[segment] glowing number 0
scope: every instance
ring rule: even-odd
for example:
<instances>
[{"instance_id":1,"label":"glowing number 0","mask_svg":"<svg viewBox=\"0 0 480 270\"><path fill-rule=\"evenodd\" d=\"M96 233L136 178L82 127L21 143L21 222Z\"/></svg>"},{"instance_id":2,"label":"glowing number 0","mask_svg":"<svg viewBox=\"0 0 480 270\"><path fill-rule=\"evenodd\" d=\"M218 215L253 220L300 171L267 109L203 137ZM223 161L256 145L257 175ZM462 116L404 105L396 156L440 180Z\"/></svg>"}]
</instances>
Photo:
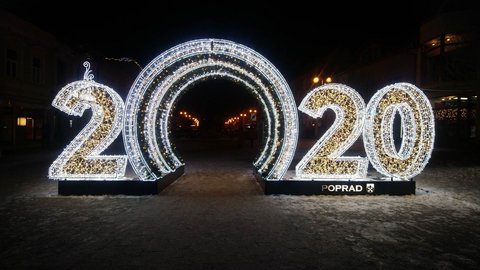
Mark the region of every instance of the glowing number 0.
<instances>
[{"instance_id":1,"label":"glowing number 0","mask_svg":"<svg viewBox=\"0 0 480 270\"><path fill-rule=\"evenodd\" d=\"M365 103L359 94L353 89L347 86L339 84L329 84L317 88L312 91L304 98L299 107L300 110L309 115L316 118L322 116L326 109L330 108L336 113L336 117L335 121L330 128L308 152L302 159L296 167L296 173L299 178L365 178L368 164L367 158L358 157L341 157L342 154L355 142L362 132L363 123L365 116Z\"/></svg>"},{"instance_id":2,"label":"glowing number 0","mask_svg":"<svg viewBox=\"0 0 480 270\"><path fill-rule=\"evenodd\" d=\"M433 149L434 139L434 117L429 100L420 89L411 84L405 83L399 83L387 86L377 92L372 98L367 106L367 115L365 123L364 136L364 140L366 152L369 159L375 169L386 176L404 179L412 178L420 173L426 165ZM402 123L402 143L398 152L396 151L393 139L393 123L394 117L397 112L400 114Z\"/></svg>"},{"instance_id":3,"label":"glowing number 0","mask_svg":"<svg viewBox=\"0 0 480 270\"><path fill-rule=\"evenodd\" d=\"M127 158L123 155L111 156L104 156L98 155L103 151L111 144L120 133L123 125L124 105L120 96L112 89L104 85L91 81L92 77L87 70L86 75L84 80L71 83L64 87L57 95L52 104L56 108L71 115L82 116L84 111L90 107L92 110L92 117L90 121L76 137L71 142L49 168L49 178L55 179L86 180L120 179L124 177L127 162Z\"/></svg>"}]
</instances>

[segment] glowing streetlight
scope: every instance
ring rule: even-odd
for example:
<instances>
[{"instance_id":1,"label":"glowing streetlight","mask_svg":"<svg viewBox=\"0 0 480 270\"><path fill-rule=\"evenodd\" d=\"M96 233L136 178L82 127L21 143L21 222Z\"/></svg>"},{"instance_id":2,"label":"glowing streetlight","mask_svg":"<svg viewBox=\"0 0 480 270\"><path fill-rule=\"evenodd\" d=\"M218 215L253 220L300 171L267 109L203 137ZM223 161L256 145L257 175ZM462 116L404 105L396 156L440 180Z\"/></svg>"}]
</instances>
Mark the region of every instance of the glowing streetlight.
<instances>
[{"instance_id":1,"label":"glowing streetlight","mask_svg":"<svg viewBox=\"0 0 480 270\"><path fill-rule=\"evenodd\" d=\"M325 81L327 82L325 83L331 83L332 82L332 78L331 77L327 77Z\"/></svg>"},{"instance_id":2,"label":"glowing streetlight","mask_svg":"<svg viewBox=\"0 0 480 270\"><path fill-rule=\"evenodd\" d=\"M320 81L320 78L318 77L314 77L313 79L313 83L316 84Z\"/></svg>"}]
</instances>

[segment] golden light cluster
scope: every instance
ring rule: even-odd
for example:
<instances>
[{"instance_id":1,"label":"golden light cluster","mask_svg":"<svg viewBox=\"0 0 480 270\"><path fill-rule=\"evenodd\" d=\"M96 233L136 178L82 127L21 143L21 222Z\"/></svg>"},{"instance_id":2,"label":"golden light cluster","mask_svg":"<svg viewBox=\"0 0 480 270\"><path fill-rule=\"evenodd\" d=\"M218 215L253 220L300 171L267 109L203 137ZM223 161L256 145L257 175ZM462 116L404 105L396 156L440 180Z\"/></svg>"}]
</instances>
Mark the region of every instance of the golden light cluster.
<instances>
[{"instance_id":1,"label":"golden light cluster","mask_svg":"<svg viewBox=\"0 0 480 270\"><path fill-rule=\"evenodd\" d=\"M458 119L458 115L460 110L460 118L465 119L468 117L468 109L466 108L456 109L458 108L448 108L446 109L438 109L434 111L434 115L436 120L447 120L454 121ZM475 110L472 110L471 117L475 119L476 112L475 114Z\"/></svg>"},{"instance_id":2,"label":"golden light cluster","mask_svg":"<svg viewBox=\"0 0 480 270\"><path fill-rule=\"evenodd\" d=\"M70 115L81 116L86 109L92 109L92 117L90 121L65 149L49 168L49 177L58 180L113 180L124 179L127 158L123 155L100 155L118 136L122 130L125 149L133 169L140 179L150 181L157 180L184 165L177 156L170 142L169 118L175 110L175 105L182 93L198 82L211 78L225 78L244 85L257 99L263 112L265 140L263 148L253 164L258 174L265 180L281 180L289 167L295 153L298 135L298 118L294 99L289 87L278 70L268 60L249 48L229 41L213 39L203 39L180 44L157 57L141 72L130 90L125 105L120 97L113 89L93 81L88 62L83 65L87 68L83 80L71 83L60 90L53 102L53 106ZM427 163L433 149L434 137L434 117L430 103L421 90L409 83L397 83L383 88L376 92L366 107L359 93L343 84L325 84L312 90L301 102L299 109L314 118L321 117L328 108L335 112L335 122L296 165L296 177L303 180L346 179L365 179L369 160L376 170L386 176L398 179L409 179L421 172ZM367 158L356 156L342 156L362 133ZM394 119L398 113L402 124L402 139L400 150L396 150L393 133ZM225 121L225 124L237 123L248 114L242 113ZM183 111L179 115L191 119L194 126L200 126L199 119ZM256 113L256 109L249 109L250 116Z\"/></svg>"},{"instance_id":3,"label":"golden light cluster","mask_svg":"<svg viewBox=\"0 0 480 270\"><path fill-rule=\"evenodd\" d=\"M326 110L330 109L334 111L336 115L335 121L329 129L305 155L296 167L296 176L300 178L318 179L327 178L365 178L368 163L366 159L361 157L343 157L341 156L355 141L361 135L364 117L365 105L363 100L357 92L348 86L340 84L328 84L316 88L307 95L300 104L299 109L314 118L321 117Z\"/></svg>"},{"instance_id":4,"label":"golden light cluster","mask_svg":"<svg viewBox=\"0 0 480 270\"><path fill-rule=\"evenodd\" d=\"M198 118L193 116L187 112L186 111L182 111L178 114L183 117L188 119L192 121L192 125L195 127L199 127L200 126L200 122Z\"/></svg>"},{"instance_id":5,"label":"golden light cluster","mask_svg":"<svg viewBox=\"0 0 480 270\"><path fill-rule=\"evenodd\" d=\"M364 140L366 153L373 167L382 174L393 178L406 179L412 178L421 172L429 160L433 147L435 133L434 122L434 117L430 103L428 99L421 90L411 84L405 83L399 83L387 86L377 92L372 98L367 106L367 115L365 125ZM402 123L402 142L398 152L395 147L393 135L393 123L396 112L400 114Z\"/></svg>"},{"instance_id":6,"label":"golden light cluster","mask_svg":"<svg viewBox=\"0 0 480 270\"><path fill-rule=\"evenodd\" d=\"M241 123L245 117L250 116L248 117L251 117L246 119L251 119L252 116L257 113L257 110L255 109L248 109L248 113L246 109L245 112L246 113L242 112L237 116L234 116L230 117L224 121L224 124L227 125L237 125ZM250 121L252 120L247 120ZM255 121L254 119L253 121Z\"/></svg>"},{"instance_id":7,"label":"golden light cluster","mask_svg":"<svg viewBox=\"0 0 480 270\"><path fill-rule=\"evenodd\" d=\"M92 111L92 117L90 121L74 139L70 143L52 164L49 169L49 178L61 180L82 180L87 179L91 180L120 179L124 179L125 170L127 162L126 156L122 155L112 156L98 155L103 151L115 140L121 132L124 112L124 105L122 100L118 94L112 89L108 87L97 83L93 81L93 75L86 72L84 80L71 83L64 87L57 95L52 104L55 107L71 115L81 116L85 110L90 108Z\"/></svg>"},{"instance_id":8,"label":"golden light cluster","mask_svg":"<svg viewBox=\"0 0 480 270\"><path fill-rule=\"evenodd\" d=\"M313 117L321 117L327 108L334 111L336 115L335 121L329 129L307 153L296 167L296 177L301 179L322 180L334 178L355 179L365 179L368 161L361 157L345 157L341 156L363 132L364 144L368 159L376 170L387 177L403 180L409 179L420 173L427 163L433 150L434 134L434 119L430 102L420 89L411 84L405 83L397 83L386 87L376 92L366 107L358 92L347 86L339 84L329 84L313 89L301 102L299 109ZM394 119L398 113L402 124L402 139L400 147L397 152L393 135Z\"/></svg>"}]
</instances>

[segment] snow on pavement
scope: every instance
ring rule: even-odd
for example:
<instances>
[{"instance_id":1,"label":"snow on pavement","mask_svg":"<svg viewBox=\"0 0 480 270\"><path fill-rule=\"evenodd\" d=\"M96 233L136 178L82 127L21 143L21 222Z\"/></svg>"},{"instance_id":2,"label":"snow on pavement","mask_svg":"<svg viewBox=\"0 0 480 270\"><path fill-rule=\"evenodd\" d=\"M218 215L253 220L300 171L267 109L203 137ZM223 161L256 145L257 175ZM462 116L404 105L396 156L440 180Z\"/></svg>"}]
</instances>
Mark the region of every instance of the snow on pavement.
<instances>
[{"instance_id":1,"label":"snow on pavement","mask_svg":"<svg viewBox=\"0 0 480 270\"><path fill-rule=\"evenodd\" d=\"M479 182L480 166L453 166L433 164L417 177L417 194L408 196L265 196L255 181L250 165L253 156L244 148L236 149L226 148L212 152L208 144L204 148L191 146L182 149L187 165L185 174L160 194L155 196L57 196L55 183L46 179L47 160L30 166L30 170L20 170L19 166L10 168L1 179L0 216L0 269L58 268L63 269L128 269L142 267L148 269L435 269L478 269L480 262L480 187Z\"/></svg>"}]
</instances>

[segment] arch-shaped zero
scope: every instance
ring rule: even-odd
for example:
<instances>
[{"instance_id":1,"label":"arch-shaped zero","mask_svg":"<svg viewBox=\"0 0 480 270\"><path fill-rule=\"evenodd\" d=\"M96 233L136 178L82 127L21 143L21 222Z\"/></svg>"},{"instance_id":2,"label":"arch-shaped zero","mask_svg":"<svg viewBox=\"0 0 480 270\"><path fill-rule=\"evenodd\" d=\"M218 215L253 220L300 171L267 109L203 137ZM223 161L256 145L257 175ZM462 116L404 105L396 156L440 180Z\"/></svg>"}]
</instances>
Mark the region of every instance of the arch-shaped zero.
<instances>
[{"instance_id":1,"label":"arch-shaped zero","mask_svg":"<svg viewBox=\"0 0 480 270\"><path fill-rule=\"evenodd\" d=\"M298 119L296 105L290 89L280 72L266 59L258 53L247 47L227 40L211 39L202 39L184 43L172 48L155 58L149 65L144 68L132 86L126 101L125 119L123 132L125 148L132 167L141 180L157 180L174 171L183 165L173 150L169 138L169 118L175 103L180 94L192 84L200 80L219 77L229 79L242 84L254 94L263 108L266 118L266 143L258 158L254 163L255 170L266 180L279 180L283 177L291 162L296 148L298 129Z\"/></svg>"}]
</instances>

